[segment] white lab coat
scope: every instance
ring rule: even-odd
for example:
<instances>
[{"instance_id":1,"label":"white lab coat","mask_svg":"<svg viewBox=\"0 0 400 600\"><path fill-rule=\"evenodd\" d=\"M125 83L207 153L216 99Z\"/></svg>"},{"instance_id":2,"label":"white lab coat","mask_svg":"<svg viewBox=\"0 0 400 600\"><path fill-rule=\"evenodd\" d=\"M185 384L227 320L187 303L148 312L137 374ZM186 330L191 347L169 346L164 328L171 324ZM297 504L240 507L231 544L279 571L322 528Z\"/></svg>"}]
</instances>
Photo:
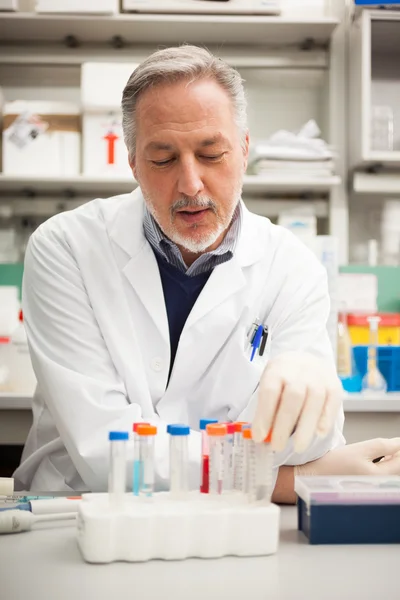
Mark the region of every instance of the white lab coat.
<instances>
[{"instance_id":1,"label":"white lab coat","mask_svg":"<svg viewBox=\"0 0 400 600\"><path fill-rule=\"evenodd\" d=\"M15 473L16 487L35 490L106 490L108 474L108 430L131 430L133 422L143 419L159 425L156 447L156 486L161 490L168 481L168 443L165 425L172 422L186 422L197 431L199 418L215 418L219 420L251 420L257 398L257 385L268 358L289 350L304 350L333 359L325 325L330 310L325 271L310 251L289 232L250 212L243 206L243 224L235 255L231 260L215 268L189 316L182 332L170 380L167 386L170 358L169 330L162 286L155 256L143 233L143 199L139 189L131 194L93 201L75 210L57 215L41 225L31 238L26 255L23 288L23 304L27 333L38 386L33 403L33 425L26 444L21 465ZM304 454L294 455L291 441L285 451L275 456L276 464L300 464L319 457L332 448L342 444L343 410L327 439L316 439ZM271 332L269 352L251 363L246 349L248 329L256 316L266 322ZM189 446L191 486L199 483L200 433L192 431Z\"/></svg>"}]
</instances>

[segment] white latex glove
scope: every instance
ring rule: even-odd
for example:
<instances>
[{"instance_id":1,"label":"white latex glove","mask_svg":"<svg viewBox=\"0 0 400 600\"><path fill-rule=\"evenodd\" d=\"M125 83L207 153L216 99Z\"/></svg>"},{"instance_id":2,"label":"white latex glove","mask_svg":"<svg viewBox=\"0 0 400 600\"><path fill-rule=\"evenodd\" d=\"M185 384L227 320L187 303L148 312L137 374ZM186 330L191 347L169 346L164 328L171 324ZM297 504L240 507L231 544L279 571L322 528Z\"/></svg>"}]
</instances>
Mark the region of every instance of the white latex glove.
<instances>
[{"instance_id":1,"label":"white latex glove","mask_svg":"<svg viewBox=\"0 0 400 600\"><path fill-rule=\"evenodd\" d=\"M400 475L400 438L384 439L378 438L337 448L332 450L322 457L314 461L301 465L295 466L295 476L316 476L320 475L329 476L333 476L352 475L356 476L371 475ZM382 457L386 458L374 464L373 460Z\"/></svg>"},{"instance_id":2,"label":"white latex glove","mask_svg":"<svg viewBox=\"0 0 400 600\"><path fill-rule=\"evenodd\" d=\"M304 452L315 436L324 437L329 433L334 424L342 401L343 390L333 364L306 352L288 352L275 357L267 364L260 381L257 406L252 428L253 438L257 441L263 441L272 427L272 448L277 452L283 451L294 429L294 449L296 453Z\"/></svg>"}]
</instances>

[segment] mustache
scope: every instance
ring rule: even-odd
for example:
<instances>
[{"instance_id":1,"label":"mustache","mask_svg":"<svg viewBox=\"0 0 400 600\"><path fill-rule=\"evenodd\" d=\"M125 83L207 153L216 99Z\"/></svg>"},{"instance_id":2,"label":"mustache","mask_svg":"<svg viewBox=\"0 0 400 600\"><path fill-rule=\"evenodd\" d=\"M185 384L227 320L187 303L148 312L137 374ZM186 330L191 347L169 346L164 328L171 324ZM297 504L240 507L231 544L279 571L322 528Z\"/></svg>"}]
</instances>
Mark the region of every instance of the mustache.
<instances>
[{"instance_id":1,"label":"mustache","mask_svg":"<svg viewBox=\"0 0 400 600\"><path fill-rule=\"evenodd\" d=\"M217 206L213 200L207 196L199 196L195 197L183 196L173 204L170 209L172 218L177 212L189 208L195 208L210 209L216 214L218 213Z\"/></svg>"}]
</instances>

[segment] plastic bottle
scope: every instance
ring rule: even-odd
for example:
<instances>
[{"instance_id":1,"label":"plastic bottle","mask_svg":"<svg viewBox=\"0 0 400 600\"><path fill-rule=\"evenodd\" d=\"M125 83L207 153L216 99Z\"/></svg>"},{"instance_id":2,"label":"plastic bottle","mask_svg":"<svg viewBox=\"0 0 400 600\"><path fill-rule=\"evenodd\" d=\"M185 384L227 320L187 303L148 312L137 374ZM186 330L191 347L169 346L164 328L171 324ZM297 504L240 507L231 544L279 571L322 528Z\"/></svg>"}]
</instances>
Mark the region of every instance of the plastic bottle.
<instances>
[{"instance_id":1,"label":"plastic bottle","mask_svg":"<svg viewBox=\"0 0 400 600\"><path fill-rule=\"evenodd\" d=\"M35 375L32 367L27 338L23 321L22 309L19 313L19 322L17 327L11 335L10 344L10 387L12 391L31 396L33 395L37 383Z\"/></svg>"}]
</instances>

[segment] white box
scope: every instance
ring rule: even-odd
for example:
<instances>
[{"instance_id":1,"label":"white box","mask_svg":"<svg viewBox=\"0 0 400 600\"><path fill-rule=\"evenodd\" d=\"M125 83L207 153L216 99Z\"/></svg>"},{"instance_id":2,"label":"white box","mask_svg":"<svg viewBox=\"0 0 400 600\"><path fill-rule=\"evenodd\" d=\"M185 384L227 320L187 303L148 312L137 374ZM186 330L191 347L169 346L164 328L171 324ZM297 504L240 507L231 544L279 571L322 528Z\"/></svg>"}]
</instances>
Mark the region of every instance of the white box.
<instances>
[{"instance_id":1,"label":"white box","mask_svg":"<svg viewBox=\"0 0 400 600\"><path fill-rule=\"evenodd\" d=\"M15 175L72 176L79 174L80 170L80 118L79 109L76 105L62 102L48 102L17 101L5 104L3 116L3 173Z\"/></svg>"},{"instance_id":2,"label":"white box","mask_svg":"<svg viewBox=\"0 0 400 600\"><path fill-rule=\"evenodd\" d=\"M280 14L280 0L231 0L228 2L213 2L201 0L122 0L122 10L128 12L180 13L181 14L189 13L206 14L266 14L273 15Z\"/></svg>"},{"instance_id":3,"label":"white box","mask_svg":"<svg viewBox=\"0 0 400 600\"><path fill-rule=\"evenodd\" d=\"M18 0L0 0L0 11L18 11Z\"/></svg>"},{"instance_id":4,"label":"white box","mask_svg":"<svg viewBox=\"0 0 400 600\"><path fill-rule=\"evenodd\" d=\"M120 112L109 113L105 112L96 114L87 113L83 115L83 173L88 176L107 177L119 177L126 178L133 177L131 170L128 163L128 153L124 142L122 128L122 116Z\"/></svg>"},{"instance_id":5,"label":"white box","mask_svg":"<svg viewBox=\"0 0 400 600\"><path fill-rule=\"evenodd\" d=\"M92 563L109 563L115 561L141 562L154 559L180 560L192 557L207 558L217 558L225 556L265 556L277 553L279 540L280 507L274 504L250 504L240 494L217 497L192 491L187 501L174 500L167 491L155 494L151 499L144 499L127 493L124 506L119 510L111 510L108 494L84 494L82 500L78 505L77 534L78 545L85 561Z\"/></svg>"},{"instance_id":6,"label":"white box","mask_svg":"<svg viewBox=\"0 0 400 600\"><path fill-rule=\"evenodd\" d=\"M137 63L109 63L87 62L82 64L81 73L81 104L84 112L91 111L98 111L102 112L110 110L121 110L121 105L122 93L131 75L137 66Z\"/></svg>"},{"instance_id":7,"label":"white box","mask_svg":"<svg viewBox=\"0 0 400 600\"><path fill-rule=\"evenodd\" d=\"M41 13L63 13L96 14L114 14L119 12L119 0L36 0L36 12Z\"/></svg>"}]
</instances>

